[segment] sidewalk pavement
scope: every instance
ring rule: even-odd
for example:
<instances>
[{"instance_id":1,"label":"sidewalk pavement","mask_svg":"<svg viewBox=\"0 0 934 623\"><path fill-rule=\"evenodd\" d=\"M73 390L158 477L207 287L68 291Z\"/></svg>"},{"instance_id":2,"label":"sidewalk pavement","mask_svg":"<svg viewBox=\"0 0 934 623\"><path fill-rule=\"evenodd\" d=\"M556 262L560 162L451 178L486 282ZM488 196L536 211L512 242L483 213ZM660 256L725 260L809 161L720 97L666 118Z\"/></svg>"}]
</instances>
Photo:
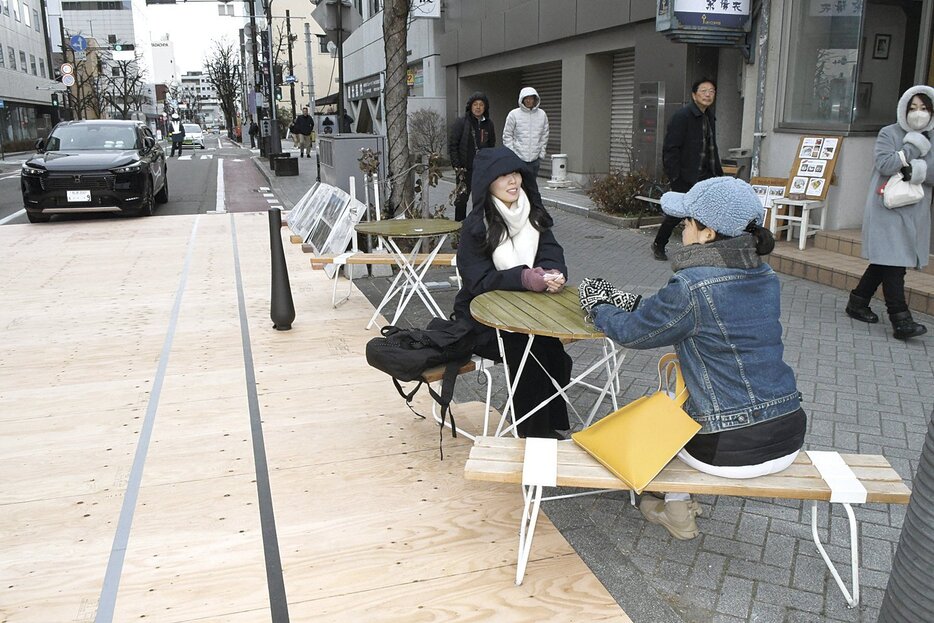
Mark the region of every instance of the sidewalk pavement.
<instances>
[{"instance_id":1,"label":"sidewalk pavement","mask_svg":"<svg viewBox=\"0 0 934 623\"><path fill-rule=\"evenodd\" d=\"M862 605L850 610L811 542L809 505L793 501L698 496L704 515L697 521L702 535L691 541L676 541L661 527L645 522L638 510L628 504L628 493L615 493L547 502L542 508L634 622L650 623L876 621L906 509L902 506L864 505L855 509L860 525ZM847 292L780 273L786 363L795 368L810 423L804 449L883 454L909 484L916 470L934 399L934 337L930 334L904 343L893 339L888 324L866 325L844 315ZM655 230L626 230L594 218L593 204L581 193L543 188L541 193L555 220L555 233L565 250L572 285L584 277L605 277L620 287L647 296L657 291L671 276L669 264L655 261L648 248ZM620 405L654 389L656 360L662 351L626 351ZM285 206L294 205L315 180L314 159L301 159L298 177L274 177L264 159L254 158ZM840 569L849 569L846 517L838 514L830 519L829 555ZM482 400L484 389L472 374L459 378L454 401ZM374 305L381 299L389 279L373 277L357 279L355 284ZM569 345L576 371L582 370L597 356L598 342ZM453 177L449 174L429 195L431 206L447 202ZM424 326L430 316L415 300L404 318L413 325ZM442 309L452 309L454 288L433 291ZM504 398L501 365L494 376L494 405L501 406ZM827 505L819 505L821 539L827 542ZM450 273L438 269L428 280L442 282ZM918 313L916 319L934 329L934 318ZM572 394L575 403L587 404L588 395Z\"/></svg>"}]
</instances>

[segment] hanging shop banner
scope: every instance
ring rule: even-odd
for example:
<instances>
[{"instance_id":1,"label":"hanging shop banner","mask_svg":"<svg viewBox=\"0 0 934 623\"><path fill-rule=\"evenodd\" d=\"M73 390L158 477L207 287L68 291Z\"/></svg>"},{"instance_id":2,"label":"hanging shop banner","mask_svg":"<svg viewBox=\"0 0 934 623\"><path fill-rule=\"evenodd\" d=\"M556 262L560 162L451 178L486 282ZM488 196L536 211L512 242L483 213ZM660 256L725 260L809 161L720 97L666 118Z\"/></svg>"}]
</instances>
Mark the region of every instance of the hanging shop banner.
<instances>
[{"instance_id":1,"label":"hanging shop banner","mask_svg":"<svg viewBox=\"0 0 934 623\"><path fill-rule=\"evenodd\" d=\"M673 0L674 15L683 26L704 26L725 27L729 28L742 27L747 23L750 15L750 0Z\"/></svg>"},{"instance_id":2,"label":"hanging shop banner","mask_svg":"<svg viewBox=\"0 0 934 623\"><path fill-rule=\"evenodd\" d=\"M417 18L421 17L426 18L441 18L441 0L412 0L411 5L410 14L412 18Z\"/></svg>"}]
</instances>

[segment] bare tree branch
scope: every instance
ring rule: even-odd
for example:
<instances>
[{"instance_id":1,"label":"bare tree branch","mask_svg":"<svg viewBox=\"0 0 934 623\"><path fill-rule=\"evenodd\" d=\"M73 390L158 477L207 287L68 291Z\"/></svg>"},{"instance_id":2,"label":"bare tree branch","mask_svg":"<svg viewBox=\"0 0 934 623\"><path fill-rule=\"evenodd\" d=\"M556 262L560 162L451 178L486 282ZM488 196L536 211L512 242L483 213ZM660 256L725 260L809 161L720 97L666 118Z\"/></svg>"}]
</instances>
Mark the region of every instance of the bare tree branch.
<instances>
[{"instance_id":1,"label":"bare tree branch","mask_svg":"<svg viewBox=\"0 0 934 623\"><path fill-rule=\"evenodd\" d=\"M232 130L235 126L236 110L236 105L240 91L241 73L238 53L233 44L225 39L212 41L213 46L205 60L204 64L208 80L216 89L221 108L225 118L227 128Z\"/></svg>"}]
</instances>

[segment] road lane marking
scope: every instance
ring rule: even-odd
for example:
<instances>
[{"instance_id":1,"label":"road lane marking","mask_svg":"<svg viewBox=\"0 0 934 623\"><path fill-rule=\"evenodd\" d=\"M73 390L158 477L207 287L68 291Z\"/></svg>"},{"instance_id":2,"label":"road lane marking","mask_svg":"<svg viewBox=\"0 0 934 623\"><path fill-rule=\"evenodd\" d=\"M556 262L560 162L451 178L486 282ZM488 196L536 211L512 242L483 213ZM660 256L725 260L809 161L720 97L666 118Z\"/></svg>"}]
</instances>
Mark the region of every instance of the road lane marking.
<instances>
[{"instance_id":1,"label":"road lane marking","mask_svg":"<svg viewBox=\"0 0 934 623\"><path fill-rule=\"evenodd\" d=\"M6 224L8 222L16 218L25 214L26 213L25 209L20 209L20 210L0 220L0 225Z\"/></svg>"},{"instance_id":2,"label":"road lane marking","mask_svg":"<svg viewBox=\"0 0 934 623\"><path fill-rule=\"evenodd\" d=\"M225 191L223 169L224 160L220 157L217 163L216 202L215 213L226 213L225 200Z\"/></svg>"},{"instance_id":3,"label":"road lane marking","mask_svg":"<svg viewBox=\"0 0 934 623\"><path fill-rule=\"evenodd\" d=\"M100 595L95 623L109 623L113 621L116 599L121 577L131 527L138 497L142 476L168 362L179 318L182 298L186 287L191 265L200 215L194 219L182 271L164 341L143 422L138 435L138 442L123 501Z\"/></svg>"},{"instance_id":4,"label":"road lane marking","mask_svg":"<svg viewBox=\"0 0 934 623\"><path fill-rule=\"evenodd\" d=\"M237 293L246 389L248 401L256 487L266 571L267 588L270 608L270 619L272 623L289 623L288 602L285 589L269 475L269 470L265 447L262 419L258 396L244 288L241 272L236 223L234 214L230 213L234 271Z\"/></svg>"}]
</instances>

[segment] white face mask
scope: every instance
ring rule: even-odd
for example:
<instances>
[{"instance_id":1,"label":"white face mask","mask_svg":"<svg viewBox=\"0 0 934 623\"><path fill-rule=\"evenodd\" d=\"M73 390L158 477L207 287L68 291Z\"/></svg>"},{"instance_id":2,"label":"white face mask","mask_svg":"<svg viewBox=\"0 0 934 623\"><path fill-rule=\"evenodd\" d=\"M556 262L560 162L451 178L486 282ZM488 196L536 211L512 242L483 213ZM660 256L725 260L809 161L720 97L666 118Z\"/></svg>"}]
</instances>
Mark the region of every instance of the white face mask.
<instances>
[{"instance_id":1,"label":"white face mask","mask_svg":"<svg viewBox=\"0 0 934 623\"><path fill-rule=\"evenodd\" d=\"M915 110L907 113L907 123L910 128L917 131L921 130L927 126L931 119L931 113L924 110Z\"/></svg>"}]
</instances>

